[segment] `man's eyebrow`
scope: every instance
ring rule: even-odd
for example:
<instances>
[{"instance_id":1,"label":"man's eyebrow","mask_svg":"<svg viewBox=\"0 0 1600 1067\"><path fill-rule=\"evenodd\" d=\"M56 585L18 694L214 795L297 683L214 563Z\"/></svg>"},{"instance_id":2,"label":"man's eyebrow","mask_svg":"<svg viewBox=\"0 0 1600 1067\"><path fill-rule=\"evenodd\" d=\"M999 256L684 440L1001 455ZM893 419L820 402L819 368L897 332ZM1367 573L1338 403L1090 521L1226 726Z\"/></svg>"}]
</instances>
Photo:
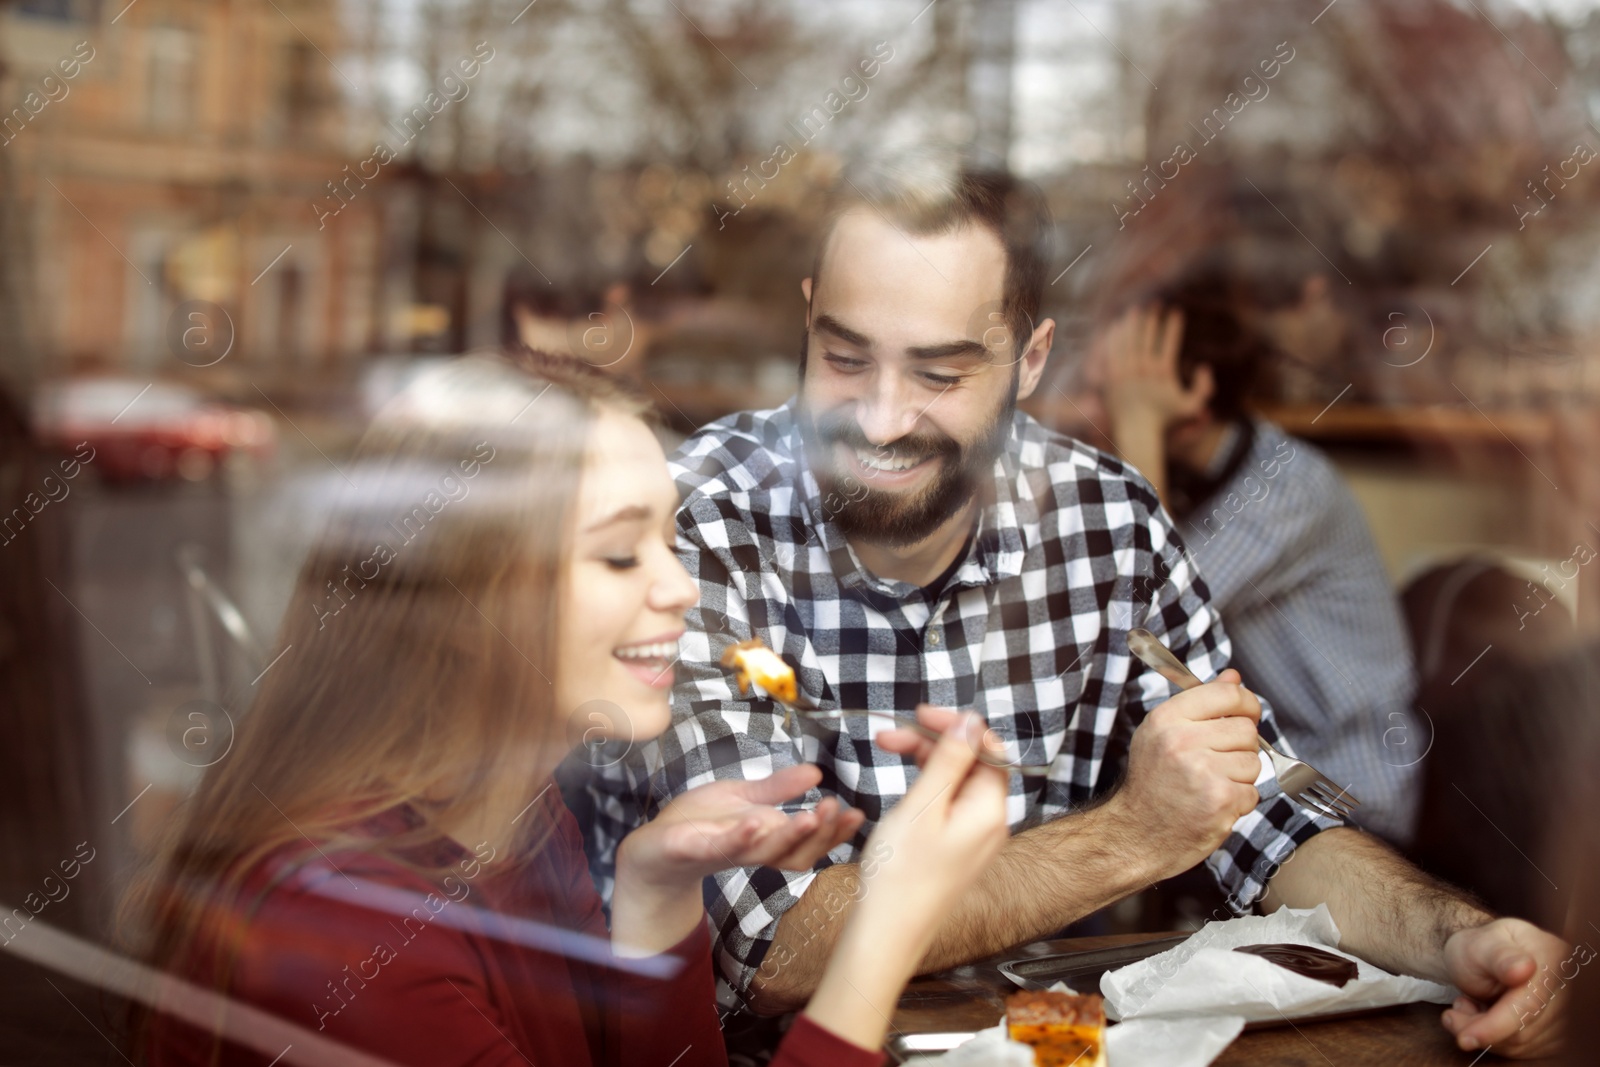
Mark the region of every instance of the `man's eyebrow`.
<instances>
[{"instance_id":1,"label":"man's eyebrow","mask_svg":"<svg viewBox=\"0 0 1600 1067\"><path fill-rule=\"evenodd\" d=\"M592 523L586 527L586 532L593 532L615 524L630 521L647 521L651 516L650 510L640 505L628 505Z\"/></svg>"},{"instance_id":2,"label":"man's eyebrow","mask_svg":"<svg viewBox=\"0 0 1600 1067\"><path fill-rule=\"evenodd\" d=\"M906 352L912 359L927 360L985 356L989 352L981 341L964 339L938 344L912 347ZM831 315L824 313L817 317L814 324L816 329L830 333L846 343L859 348L870 349L874 343L865 335L846 326Z\"/></svg>"},{"instance_id":3,"label":"man's eyebrow","mask_svg":"<svg viewBox=\"0 0 1600 1067\"><path fill-rule=\"evenodd\" d=\"M846 326L834 317L826 313L822 313L815 319L815 328L829 333L848 344L861 348L872 348L872 342L867 336Z\"/></svg>"},{"instance_id":4,"label":"man's eyebrow","mask_svg":"<svg viewBox=\"0 0 1600 1067\"><path fill-rule=\"evenodd\" d=\"M906 351L913 359L926 360L987 356L989 351L982 342L974 340L962 340L933 345L912 347Z\"/></svg>"}]
</instances>

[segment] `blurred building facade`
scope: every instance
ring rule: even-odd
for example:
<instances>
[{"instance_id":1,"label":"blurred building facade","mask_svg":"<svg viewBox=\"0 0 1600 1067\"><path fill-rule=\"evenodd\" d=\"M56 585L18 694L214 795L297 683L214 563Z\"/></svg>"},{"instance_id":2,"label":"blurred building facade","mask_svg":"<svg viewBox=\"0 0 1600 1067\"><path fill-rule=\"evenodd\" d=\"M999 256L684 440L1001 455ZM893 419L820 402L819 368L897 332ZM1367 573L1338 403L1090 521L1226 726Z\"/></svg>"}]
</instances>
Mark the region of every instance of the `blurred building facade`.
<instances>
[{"instance_id":1,"label":"blurred building facade","mask_svg":"<svg viewBox=\"0 0 1600 1067\"><path fill-rule=\"evenodd\" d=\"M6 110L2 143L6 195L26 241L7 255L26 254L32 263L15 272L34 344L51 362L45 373L100 368L153 372L169 361L174 313L185 301L206 301L227 314L204 327L260 372L291 374L313 362L364 351L378 339L383 197L376 190L322 225L314 207L345 174L343 90L327 57L340 49L336 6L292 0L266 4L196 0L147 0L134 4L32 0L0 11L0 98Z\"/></svg>"}]
</instances>

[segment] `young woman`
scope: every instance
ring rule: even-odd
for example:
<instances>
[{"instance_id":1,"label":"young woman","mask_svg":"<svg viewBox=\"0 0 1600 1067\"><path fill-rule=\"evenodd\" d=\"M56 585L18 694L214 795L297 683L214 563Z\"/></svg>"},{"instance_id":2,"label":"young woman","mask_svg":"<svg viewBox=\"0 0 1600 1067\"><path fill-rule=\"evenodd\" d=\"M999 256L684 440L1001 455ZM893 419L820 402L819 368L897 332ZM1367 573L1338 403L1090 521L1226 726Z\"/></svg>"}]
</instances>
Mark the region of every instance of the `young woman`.
<instances>
[{"instance_id":1,"label":"young woman","mask_svg":"<svg viewBox=\"0 0 1600 1067\"><path fill-rule=\"evenodd\" d=\"M762 865L805 869L862 823L832 800L793 816L772 806L801 795L821 778L815 766L788 767L759 782L716 782L683 794L620 846L609 932L584 859L578 827L552 787L552 772L578 739L646 740L669 728L673 657L696 588L673 554L676 493L640 401L578 361L526 353L512 359L465 358L420 381L381 415L342 474L349 489L297 582L274 663L228 755L210 768L131 903L127 928L143 934L142 958L188 985L169 984L162 1008L135 1019L134 1048L153 1065L334 1062L348 1050L399 1064L692 1065L723 1064L701 884L716 869ZM875 1064L890 1014L944 912L1004 843L1004 775L974 760L983 733L975 718L924 708L922 719L946 732L935 747L902 730L879 735L881 744L925 764L917 785L868 842L869 879L817 995L789 1033L777 1064ZM262 1032L262 1011L299 1029Z\"/></svg>"}]
</instances>

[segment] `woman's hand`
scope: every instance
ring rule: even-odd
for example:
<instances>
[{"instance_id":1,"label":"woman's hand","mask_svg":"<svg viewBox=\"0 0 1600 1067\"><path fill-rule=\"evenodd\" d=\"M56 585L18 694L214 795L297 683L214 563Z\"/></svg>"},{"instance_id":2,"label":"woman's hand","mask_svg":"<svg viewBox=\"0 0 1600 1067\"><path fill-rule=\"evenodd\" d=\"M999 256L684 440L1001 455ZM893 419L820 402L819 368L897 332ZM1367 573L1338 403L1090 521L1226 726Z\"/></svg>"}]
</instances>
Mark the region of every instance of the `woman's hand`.
<instances>
[{"instance_id":1,"label":"woman's hand","mask_svg":"<svg viewBox=\"0 0 1600 1067\"><path fill-rule=\"evenodd\" d=\"M883 748L916 758L924 767L915 784L878 825L868 841L861 860L862 893L805 1014L834 1034L867 1049L880 1047L897 1000L953 904L973 884L1007 841L1005 807L1007 772L976 760L980 744L998 752L1001 748L976 715L924 706L918 708L919 721L944 733L935 744L908 730L888 730L874 739Z\"/></svg>"},{"instance_id":2,"label":"woman's hand","mask_svg":"<svg viewBox=\"0 0 1600 1067\"><path fill-rule=\"evenodd\" d=\"M832 848L856 834L865 816L829 796L813 809L789 815L772 805L803 795L820 781L821 771L813 765L787 767L762 780L723 780L688 790L665 807L655 819L629 834L619 846L613 908L613 937L621 954L650 954L670 947L686 936L702 915L701 883L705 877L725 869L749 866L768 866L807 871Z\"/></svg>"},{"instance_id":3,"label":"woman's hand","mask_svg":"<svg viewBox=\"0 0 1600 1067\"><path fill-rule=\"evenodd\" d=\"M769 866L800 870L810 869L827 851L854 835L865 815L828 796L814 809L790 815L771 805L801 796L821 780L820 769L808 764L785 768L762 780L722 780L688 790L669 803L653 820L629 834L620 847L619 865L625 855L635 874L657 883L682 882L697 886L704 877L725 869L748 866Z\"/></svg>"},{"instance_id":4,"label":"woman's hand","mask_svg":"<svg viewBox=\"0 0 1600 1067\"><path fill-rule=\"evenodd\" d=\"M1184 387L1177 367L1184 326L1181 311L1135 306L1093 339L1089 363L1091 379L1096 380L1111 420L1110 432L1116 452L1149 480L1164 504L1169 503L1167 489L1168 431L1205 413L1215 388L1211 368L1203 364L1194 368L1190 386Z\"/></svg>"},{"instance_id":5,"label":"woman's hand","mask_svg":"<svg viewBox=\"0 0 1600 1067\"><path fill-rule=\"evenodd\" d=\"M917 709L919 722L943 733L936 743L908 730L890 730L876 735L875 742L886 750L916 757L923 770L907 794L874 829L863 854L862 926L872 926L875 936L895 934L920 947L914 954L919 959L948 909L978 877L1007 841L1005 806L1008 786L1008 772L977 760L980 746L1000 755L1004 749L976 714L924 705Z\"/></svg>"}]
</instances>

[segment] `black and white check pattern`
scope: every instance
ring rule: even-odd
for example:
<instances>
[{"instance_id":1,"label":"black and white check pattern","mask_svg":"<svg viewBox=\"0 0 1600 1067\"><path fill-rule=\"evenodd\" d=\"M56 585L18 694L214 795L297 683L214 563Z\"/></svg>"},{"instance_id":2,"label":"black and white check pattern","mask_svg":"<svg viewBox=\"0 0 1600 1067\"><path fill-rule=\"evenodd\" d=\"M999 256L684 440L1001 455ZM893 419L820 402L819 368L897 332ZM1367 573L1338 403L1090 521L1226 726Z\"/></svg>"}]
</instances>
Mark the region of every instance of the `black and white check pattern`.
<instances>
[{"instance_id":1,"label":"black and white check pattern","mask_svg":"<svg viewBox=\"0 0 1600 1067\"><path fill-rule=\"evenodd\" d=\"M685 499L678 517L680 555L702 589L681 646L672 727L589 782L595 810L589 851L608 899L616 843L673 795L719 778L760 778L802 760L817 763L824 779L802 805L833 794L867 814L864 830L818 865L856 861L874 823L908 790L917 768L873 745L864 717L851 717L838 731L810 723L798 738L769 700L741 697L718 660L727 643L758 635L795 667L802 694L820 707L909 712L920 702L977 709L1020 763L1050 763L1048 779L1012 776L1007 816L1014 830L1061 816L1113 786L1124 766L1129 733L1173 689L1128 654L1124 635L1134 624L1148 626L1203 679L1227 665L1230 647L1204 585L1149 485L1132 469L1019 413L969 553L933 604L914 586L867 574L830 521L805 457L792 402L776 410L738 414L702 429L676 452L671 468ZM780 917L804 892L817 873L756 868L725 871L707 884L707 906L717 933L719 968L735 989L744 990L762 961ZM1208 861L1220 885L1242 909L1257 899L1276 864L1331 821L1313 821L1283 796L1263 759L1261 802ZM1261 734L1285 749L1267 708Z\"/></svg>"}]
</instances>

